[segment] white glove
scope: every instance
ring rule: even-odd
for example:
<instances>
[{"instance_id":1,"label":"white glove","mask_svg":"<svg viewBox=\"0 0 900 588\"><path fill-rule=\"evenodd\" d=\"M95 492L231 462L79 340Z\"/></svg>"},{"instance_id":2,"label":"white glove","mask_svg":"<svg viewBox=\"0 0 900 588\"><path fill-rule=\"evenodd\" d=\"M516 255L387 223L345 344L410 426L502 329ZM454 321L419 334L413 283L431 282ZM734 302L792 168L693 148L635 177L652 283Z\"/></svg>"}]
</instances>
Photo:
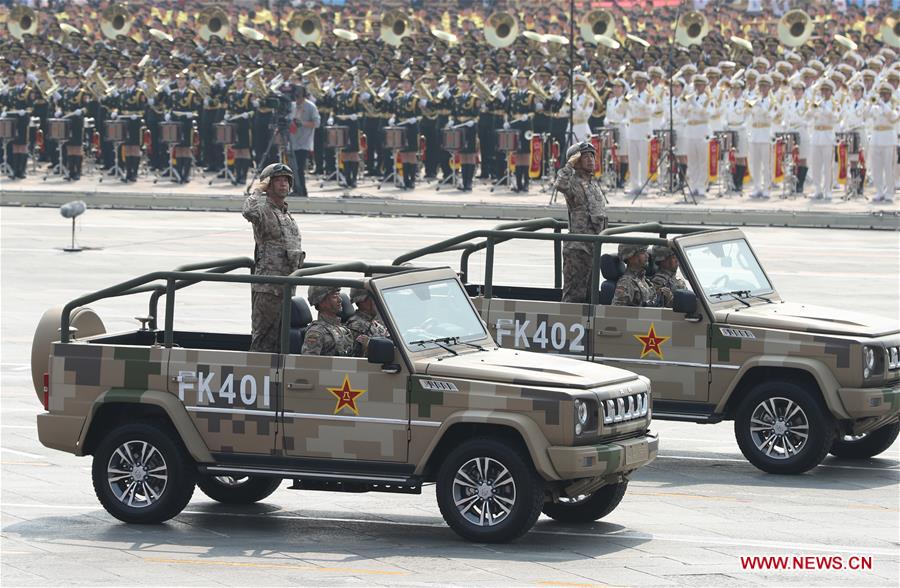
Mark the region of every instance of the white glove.
<instances>
[{"instance_id":1,"label":"white glove","mask_svg":"<svg viewBox=\"0 0 900 588\"><path fill-rule=\"evenodd\" d=\"M333 126L334 124L334 120L333 116L329 116L327 123L328 126Z\"/></svg>"},{"instance_id":2,"label":"white glove","mask_svg":"<svg viewBox=\"0 0 900 588\"><path fill-rule=\"evenodd\" d=\"M454 125L454 120L451 118L450 118L444 128L452 128Z\"/></svg>"},{"instance_id":3,"label":"white glove","mask_svg":"<svg viewBox=\"0 0 900 588\"><path fill-rule=\"evenodd\" d=\"M200 87L200 83L198 79L192 79L190 83L190 85L196 89Z\"/></svg>"},{"instance_id":4,"label":"white glove","mask_svg":"<svg viewBox=\"0 0 900 588\"><path fill-rule=\"evenodd\" d=\"M149 97L151 98L148 98L148 105L153 106L155 102L155 100L153 97Z\"/></svg>"},{"instance_id":5,"label":"white glove","mask_svg":"<svg viewBox=\"0 0 900 588\"><path fill-rule=\"evenodd\" d=\"M140 116L136 114L133 114L128 117L132 120L136 120L140 118Z\"/></svg>"},{"instance_id":6,"label":"white glove","mask_svg":"<svg viewBox=\"0 0 900 588\"><path fill-rule=\"evenodd\" d=\"M210 103L210 102L209 98L204 98L203 101L203 105L204 107L208 107Z\"/></svg>"},{"instance_id":7,"label":"white glove","mask_svg":"<svg viewBox=\"0 0 900 588\"><path fill-rule=\"evenodd\" d=\"M251 115L252 114L248 111L240 115L241 117L245 119L249 119Z\"/></svg>"},{"instance_id":8,"label":"white glove","mask_svg":"<svg viewBox=\"0 0 900 588\"><path fill-rule=\"evenodd\" d=\"M18 111L18 115L21 116L25 116L28 110L22 109Z\"/></svg>"},{"instance_id":9,"label":"white glove","mask_svg":"<svg viewBox=\"0 0 900 588\"><path fill-rule=\"evenodd\" d=\"M74 115L76 116L80 116L83 114L83 110L80 108L79 108L74 111Z\"/></svg>"},{"instance_id":10,"label":"white glove","mask_svg":"<svg viewBox=\"0 0 900 588\"><path fill-rule=\"evenodd\" d=\"M252 102L253 106L257 108L259 107L260 103L261 102L257 99L253 99Z\"/></svg>"},{"instance_id":11,"label":"white glove","mask_svg":"<svg viewBox=\"0 0 900 588\"><path fill-rule=\"evenodd\" d=\"M351 114L349 117L350 120L355 121L358 119L358 115L354 113L355 114Z\"/></svg>"},{"instance_id":12,"label":"white glove","mask_svg":"<svg viewBox=\"0 0 900 588\"><path fill-rule=\"evenodd\" d=\"M419 101L419 106L420 108L424 108L427 106L428 102L426 99L422 98L420 98Z\"/></svg>"},{"instance_id":13,"label":"white glove","mask_svg":"<svg viewBox=\"0 0 900 588\"><path fill-rule=\"evenodd\" d=\"M113 111L111 114L111 118L113 119L117 119L118 117L118 113L117 111Z\"/></svg>"},{"instance_id":14,"label":"white glove","mask_svg":"<svg viewBox=\"0 0 900 588\"><path fill-rule=\"evenodd\" d=\"M119 96L119 92L117 89L113 89L112 93L111 91L111 96L113 97L117 97Z\"/></svg>"},{"instance_id":15,"label":"white glove","mask_svg":"<svg viewBox=\"0 0 900 588\"><path fill-rule=\"evenodd\" d=\"M470 127L474 126L476 121L474 120L469 120L471 121L467 121L465 124L466 127Z\"/></svg>"},{"instance_id":16,"label":"white glove","mask_svg":"<svg viewBox=\"0 0 900 588\"><path fill-rule=\"evenodd\" d=\"M360 98L365 101L367 101L371 98L371 94L368 92L364 92L360 94Z\"/></svg>"},{"instance_id":17,"label":"white glove","mask_svg":"<svg viewBox=\"0 0 900 588\"><path fill-rule=\"evenodd\" d=\"M185 115L188 120L192 120L194 116L193 113L186 113Z\"/></svg>"},{"instance_id":18,"label":"white glove","mask_svg":"<svg viewBox=\"0 0 900 588\"><path fill-rule=\"evenodd\" d=\"M414 124L419 120L415 117L411 117L407 119L401 124Z\"/></svg>"},{"instance_id":19,"label":"white glove","mask_svg":"<svg viewBox=\"0 0 900 588\"><path fill-rule=\"evenodd\" d=\"M439 99L440 98L444 100L448 99L450 96L449 90L445 88L439 95Z\"/></svg>"},{"instance_id":20,"label":"white glove","mask_svg":"<svg viewBox=\"0 0 900 588\"><path fill-rule=\"evenodd\" d=\"M543 102L537 101L535 103L535 109L538 110L542 110L544 109L544 105Z\"/></svg>"},{"instance_id":21,"label":"white glove","mask_svg":"<svg viewBox=\"0 0 900 588\"><path fill-rule=\"evenodd\" d=\"M52 99L53 97L54 101L58 101L62 98L61 94L57 91L52 94Z\"/></svg>"},{"instance_id":22,"label":"white glove","mask_svg":"<svg viewBox=\"0 0 900 588\"><path fill-rule=\"evenodd\" d=\"M61 110L56 110L54 113L54 117L57 118L61 118L63 113Z\"/></svg>"},{"instance_id":23,"label":"white glove","mask_svg":"<svg viewBox=\"0 0 900 588\"><path fill-rule=\"evenodd\" d=\"M503 125L503 128L507 130L510 129L510 125L508 121L505 121Z\"/></svg>"},{"instance_id":24,"label":"white glove","mask_svg":"<svg viewBox=\"0 0 900 588\"><path fill-rule=\"evenodd\" d=\"M215 80L220 81L224 80L224 76L222 72L217 72L216 74L215 72L214 78Z\"/></svg>"},{"instance_id":25,"label":"white glove","mask_svg":"<svg viewBox=\"0 0 900 588\"><path fill-rule=\"evenodd\" d=\"M171 115L170 113L166 113L164 117L165 122L166 121L170 121L171 119Z\"/></svg>"},{"instance_id":26,"label":"white glove","mask_svg":"<svg viewBox=\"0 0 900 588\"><path fill-rule=\"evenodd\" d=\"M394 116L391 116L388 120L388 126L395 126L396 120Z\"/></svg>"}]
</instances>

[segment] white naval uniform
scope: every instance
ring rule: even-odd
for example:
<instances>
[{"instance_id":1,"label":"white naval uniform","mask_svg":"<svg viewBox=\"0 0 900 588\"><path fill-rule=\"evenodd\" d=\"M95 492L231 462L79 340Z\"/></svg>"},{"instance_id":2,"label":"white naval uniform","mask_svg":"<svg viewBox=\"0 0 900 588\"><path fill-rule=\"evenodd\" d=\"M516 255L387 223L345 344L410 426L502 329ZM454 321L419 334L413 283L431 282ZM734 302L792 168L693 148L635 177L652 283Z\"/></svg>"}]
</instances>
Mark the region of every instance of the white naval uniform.
<instances>
[{"instance_id":1,"label":"white naval uniform","mask_svg":"<svg viewBox=\"0 0 900 588\"><path fill-rule=\"evenodd\" d=\"M867 117L870 103L861 98L857 101L851 97L845 101L841 113L840 127L843 132L853 132L857 134L859 150L867 155L868 134L866 129ZM858 161L858 154L850 156L853 161Z\"/></svg>"},{"instance_id":2,"label":"white naval uniform","mask_svg":"<svg viewBox=\"0 0 900 588\"><path fill-rule=\"evenodd\" d=\"M747 105L748 121L748 161L753 187L752 196L768 197L768 188L773 178L772 159L772 146L773 126L778 115L771 97L767 96L759 99L751 106Z\"/></svg>"},{"instance_id":3,"label":"white naval uniform","mask_svg":"<svg viewBox=\"0 0 900 588\"><path fill-rule=\"evenodd\" d=\"M684 103L683 110L686 122L684 131L687 160L687 184L691 193L701 196L705 195L708 176L709 130L710 111L712 107L711 100L708 94L691 95Z\"/></svg>"},{"instance_id":4,"label":"white naval uniform","mask_svg":"<svg viewBox=\"0 0 900 588\"><path fill-rule=\"evenodd\" d=\"M889 102L885 103L879 99L877 103L869 107L869 119L872 125L872 134L870 142L870 159L867 164L871 171L876 193L873 200L893 202L895 187L895 166L898 140L897 136L900 117L900 110Z\"/></svg>"},{"instance_id":5,"label":"white naval uniform","mask_svg":"<svg viewBox=\"0 0 900 588\"><path fill-rule=\"evenodd\" d=\"M675 134L675 139L674 152L676 156L686 156L686 150L685 127L684 104L680 96L675 96L672 101L672 111L673 121L672 128ZM669 111L667 102L665 111L664 124L665 129L669 129Z\"/></svg>"},{"instance_id":6,"label":"white naval uniform","mask_svg":"<svg viewBox=\"0 0 900 588\"><path fill-rule=\"evenodd\" d=\"M807 104L805 98L796 99L792 96L785 100L782 105L782 127L787 132L795 132L799 134L799 158L804 161L808 160L810 150L807 115Z\"/></svg>"},{"instance_id":7,"label":"white naval uniform","mask_svg":"<svg viewBox=\"0 0 900 588\"><path fill-rule=\"evenodd\" d=\"M646 182L649 174L648 166L649 152L649 138L651 134L651 119L654 108L650 93L646 89L639 92L635 90L634 94L627 103L628 127L628 149L630 185L632 191L640 190Z\"/></svg>"},{"instance_id":8,"label":"white naval uniform","mask_svg":"<svg viewBox=\"0 0 900 588\"><path fill-rule=\"evenodd\" d=\"M604 126L617 128L618 133L618 152L619 156L627 154L626 104L623 97L610 96L607 100Z\"/></svg>"},{"instance_id":9,"label":"white naval uniform","mask_svg":"<svg viewBox=\"0 0 900 588\"><path fill-rule=\"evenodd\" d=\"M572 122L573 126L572 133L576 142L586 141L590 139L592 132L588 121L594 110L594 100L586 93L574 95L574 101L575 107L572 114Z\"/></svg>"},{"instance_id":10,"label":"white naval uniform","mask_svg":"<svg viewBox=\"0 0 900 588\"><path fill-rule=\"evenodd\" d=\"M748 151L748 139L746 125L746 102L743 96L736 98L730 96L723 104L723 118L726 130L735 132L734 140L735 158L743 158L747 157Z\"/></svg>"},{"instance_id":11,"label":"white naval uniform","mask_svg":"<svg viewBox=\"0 0 900 588\"><path fill-rule=\"evenodd\" d=\"M819 107L811 106L808 112L808 117L810 128L810 176L815 189L815 196L830 200L832 186L835 137L835 128L840 119L840 108L834 100L821 100Z\"/></svg>"}]
</instances>

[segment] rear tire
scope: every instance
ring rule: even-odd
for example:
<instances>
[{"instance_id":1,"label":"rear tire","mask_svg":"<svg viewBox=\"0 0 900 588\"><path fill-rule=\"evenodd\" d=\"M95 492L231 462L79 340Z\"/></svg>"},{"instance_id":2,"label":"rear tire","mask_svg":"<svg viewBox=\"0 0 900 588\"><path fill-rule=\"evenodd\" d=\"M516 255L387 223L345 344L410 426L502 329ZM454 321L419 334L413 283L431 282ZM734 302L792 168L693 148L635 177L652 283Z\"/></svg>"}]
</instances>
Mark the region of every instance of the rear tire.
<instances>
[{"instance_id":1,"label":"rear tire","mask_svg":"<svg viewBox=\"0 0 900 588\"><path fill-rule=\"evenodd\" d=\"M163 522L172 518L182 511L191 499L195 485L196 468L193 462L171 431L149 424L140 423L119 426L100 441L94 453L92 468L93 484L97 497L103 506L112 516L126 523L150 524Z\"/></svg>"},{"instance_id":2,"label":"rear tire","mask_svg":"<svg viewBox=\"0 0 900 588\"><path fill-rule=\"evenodd\" d=\"M202 492L211 499L227 504L251 504L266 498L278 489L282 482L280 478L259 477L249 476L238 478L227 476L211 476L205 475L198 478L197 485Z\"/></svg>"},{"instance_id":3,"label":"rear tire","mask_svg":"<svg viewBox=\"0 0 900 588\"><path fill-rule=\"evenodd\" d=\"M564 499L560 502L545 503L543 507L543 513L558 522L575 524L588 523L601 519L611 513L619 504L624 496L627 489L628 482L624 481L616 484L612 484L602 487L593 493L576 499Z\"/></svg>"},{"instance_id":4,"label":"rear tire","mask_svg":"<svg viewBox=\"0 0 900 588\"><path fill-rule=\"evenodd\" d=\"M544 496L544 480L537 474L527 453L503 441L491 438L475 438L461 444L444 459L437 477L436 492L438 504L445 521L458 534L469 541L490 543L511 541L526 533L533 526L540 514Z\"/></svg>"},{"instance_id":5,"label":"rear tire","mask_svg":"<svg viewBox=\"0 0 900 588\"><path fill-rule=\"evenodd\" d=\"M830 453L838 457L850 459L863 459L872 457L881 453L892 445L900 433L900 422L885 425L857 439L849 435L836 438L831 447Z\"/></svg>"},{"instance_id":6,"label":"rear tire","mask_svg":"<svg viewBox=\"0 0 900 588\"><path fill-rule=\"evenodd\" d=\"M835 433L835 422L816 394L800 384L787 380L774 380L757 384L752 388L738 408L734 424L735 437L744 456L756 467L769 473L780 474L798 474L808 471L819 464L831 448Z\"/></svg>"}]
</instances>

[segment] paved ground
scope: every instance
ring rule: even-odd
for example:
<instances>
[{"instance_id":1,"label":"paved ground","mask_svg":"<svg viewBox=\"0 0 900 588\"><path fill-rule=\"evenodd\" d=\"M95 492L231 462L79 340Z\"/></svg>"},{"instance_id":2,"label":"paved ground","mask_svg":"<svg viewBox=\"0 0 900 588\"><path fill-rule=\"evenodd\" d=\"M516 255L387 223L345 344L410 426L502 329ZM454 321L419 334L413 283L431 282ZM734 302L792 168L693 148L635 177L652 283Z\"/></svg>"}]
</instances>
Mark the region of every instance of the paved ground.
<instances>
[{"instance_id":1,"label":"paved ground","mask_svg":"<svg viewBox=\"0 0 900 588\"><path fill-rule=\"evenodd\" d=\"M633 203L631 197L619 191L609 193L611 220L627 222L643 222L650 214L654 219L693 224L729 224L757 226L795 226L897 229L900 225L900 197L893 203L877 203L861 198L842 200L843 190L837 190L830 204L801 197L782 198L776 189L769 200L762 200L730 194L720 195L717 187L695 205L687 204L684 195L661 193L651 185L646 194ZM361 178L358 189L344 191L334 181L321 185L312 179L308 181L310 198L293 200L295 208L318 213L429 216L477 218L529 218L554 215L565 219L563 199L559 198L558 205L550 207L551 187L536 181L528 194L514 193L502 186L492 192L489 183L476 181L474 192L461 192L451 187L421 181L414 191L404 191L386 183L380 190L372 178ZM93 207L240 210L242 190L219 179L209 185L212 174L196 178L188 184L174 184L163 179L156 183L144 175L139 182L126 184L107 176L87 174L79 182L67 182L56 176L43 180L42 173L30 173L28 179L11 181L0 176L0 203L52 204L57 205L80 197Z\"/></svg>"},{"instance_id":2,"label":"paved ground","mask_svg":"<svg viewBox=\"0 0 900 588\"><path fill-rule=\"evenodd\" d=\"M69 225L54 210L2 208L0 212L0 354L0 470L3 479L0 494L0 577L4 585L421 585L668 586L789 585L896 586L900 580L900 442L877 458L858 463L828 458L824 465L801 477L779 477L763 474L742 460L728 424L704 426L656 421L653 428L661 434L661 457L634 477L623 504L604 521L585 527L566 526L542 518L530 535L511 545L473 545L461 541L443 524L430 487L421 496L336 494L280 490L263 504L239 508L219 506L198 492L186 511L165 526L124 526L105 514L92 493L88 460L49 450L38 443L33 418L40 408L31 389L28 361L33 328L45 308L143 272L195 261L249 254L253 246L249 225L234 213L90 211L81 219L77 239L90 250L68 255L59 249L69 241ZM747 229L751 240L784 298L866 310L898 322L898 237L897 233L827 230ZM493 222L316 216L299 218L310 260L390 260L402 251ZM249 330L249 295L225 285L190 294L185 290L176 315L194 317L177 324L224 331ZM498 257L508 282L540 282L550 280L550 251L522 247L518 255ZM844 570L744 570L741 556L819 556L818 565L840 563ZM133 316L145 312L144 296L95 306L110 329L134 328ZM861 562L853 557L871 558L871 569L847 569Z\"/></svg>"}]
</instances>

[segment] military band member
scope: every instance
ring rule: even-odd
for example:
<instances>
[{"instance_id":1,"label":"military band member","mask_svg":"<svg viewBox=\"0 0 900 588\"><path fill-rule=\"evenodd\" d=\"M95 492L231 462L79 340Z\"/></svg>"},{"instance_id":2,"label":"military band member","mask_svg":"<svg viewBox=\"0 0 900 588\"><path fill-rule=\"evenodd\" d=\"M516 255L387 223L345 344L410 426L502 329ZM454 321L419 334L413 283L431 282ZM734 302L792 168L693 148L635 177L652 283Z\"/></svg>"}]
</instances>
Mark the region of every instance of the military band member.
<instances>
[{"instance_id":1,"label":"military band member","mask_svg":"<svg viewBox=\"0 0 900 588\"><path fill-rule=\"evenodd\" d=\"M743 83L739 80L734 80L729 95L723 104L723 113L725 130L733 132L733 146L735 154L735 164L732 173L732 180L735 191L739 193L743 190L743 183L747 168L748 142L749 138L746 126L746 116L747 102L743 95Z\"/></svg>"},{"instance_id":2,"label":"military band member","mask_svg":"<svg viewBox=\"0 0 900 588\"><path fill-rule=\"evenodd\" d=\"M855 82L849 90L850 94L844 102L841 112L840 126L842 131L852 133L855 141L856 152L849 153L849 158L852 163L850 167L850 176L856 180L856 190L858 195L862 196L866 177L860 177L863 169L858 165L859 159L859 152L867 152L868 136L866 127L868 116L868 111L871 103L864 100L864 88L861 82Z\"/></svg>"},{"instance_id":3,"label":"military band member","mask_svg":"<svg viewBox=\"0 0 900 588\"><path fill-rule=\"evenodd\" d=\"M872 177L876 192L873 201L892 203L894 198L896 176L897 148L897 129L900 118L900 110L894 101L897 91L890 83L885 82L878 87L877 95L869 109L868 114L872 124L871 153L868 164L872 172Z\"/></svg>"},{"instance_id":4,"label":"military band member","mask_svg":"<svg viewBox=\"0 0 900 588\"><path fill-rule=\"evenodd\" d=\"M258 170L277 160L278 154L277 149L268 149L274 132L273 126L275 114L273 104L278 98L266 97L262 86L268 82L263 77L267 74L262 74L253 81L255 87L249 88L255 95L252 103L255 109L254 115L252 119L252 144L254 160Z\"/></svg>"},{"instance_id":5,"label":"military band member","mask_svg":"<svg viewBox=\"0 0 900 588\"><path fill-rule=\"evenodd\" d=\"M141 129L144 112L147 106L147 98L142 89L137 86L135 73L127 69L124 73L123 84L114 103L116 118L126 121L126 132L124 146L126 176L124 181L132 182L136 181L141 157Z\"/></svg>"},{"instance_id":6,"label":"military band member","mask_svg":"<svg viewBox=\"0 0 900 588\"><path fill-rule=\"evenodd\" d=\"M613 88L612 96L607 99L605 126L612 127L617 131L618 152L618 170L616 188L624 188L626 176L628 172L627 139L627 126L626 121L627 105L625 101L626 82L621 79L615 79L612 84Z\"/></svg>"},{"instance_id":7,"label":"military band member","mask_svg":"<svg viewBox=\"0 0 900 588\"><path fill-rule=\"evenodd\" d=\"M222 145L216 143L216 124L224 121L226 107L226 100L228 89L228 84L221 69L221 63L211 62L210 66L213 80L207 97L203 98L203 108L201 112L201 156L202 162L206 167L206 171L219 172L224 164L225 153Z\"/></svg>"},{"instance_id":8,"label":"military band member","mask_svg":"<svg viewBox=\"0 0 900 588\"><path fill-rule=\"evenodd\" d=\"M471 83L469 77L461 74L458 78L459 92L452 99L451 118L448 122L448 128L459 129L463 134L463 141L459 151L462 170L462 184L460 188L465 191L471 191L476 165L477 122L481 107L481 101L471 90Z\"/></svg>"},{"instance_id":9,"label":"military band member","mask_svg":"<svg viewBox=\"0 0 900 588\"><path fill-rule=\"evenodd\" d=\"M568 69L560 68L557 72L556 81L550 92L550 98L547 105L551 116L551 141L555 141L559 146L559 160L556 167L560 168L565 164L564 155L568 147L568 126L569 122L568 103L570 95Z\"/></svg>"},{"instance_id":10,"label":"military band member","mask_svg":"<svg viewBox=\"0 0 900 588\"><path fill-rule=\"evenodd\" d=\"M710 130L709 123L712 106L710 97L707 91L708 79L703 75L697 75L692 78L693 86L693 92L684 99L682 106L685 119L685 126L684 131L687 150L687 185L690 192L694 197L705 197L708 169L708 145Z\"/></svg>"},{"instance_id":11,"label":"military band member","mask_svg":"<svg viewBox=\"0 0 900 588\"><path fill-rule=\"evenodd\" d=\"M64 159L68 178L72 180L79 180L82 174L84 131L84 118L92 100L90 94L80 86L80 78L78 72L70 69L66 76L66 86L61 92L60 98L56 106L57 110L55 114L57 118L64 118L69 121L68 138L65 144Z\"/></svg>"},{"instance_id":12,"label":"military band member","mask_svg":"<svg viewBox=\"0 0 900 588\"><path fill-rule=\"evenodd\" d=\"M515 168L516 186L515 192L527 192L529 184L530 149L529 142L526 138L526 133L533 130L532 122L533 114L537 108L541 107L528 87L528 75L524 70L520 70L516 77L516 89L510 92L507 104L507 113L508 121L505 126L519 131L518 148L515 156L516 160Z\"/></svg>"},{"instance_id":13,"label":"military band member","mask_svg":"<svg viewBox=\"0 0 900 588\"><path fill-rule=\"evenodd\" d=\"M808 170L807 162L810 147L807 119L807 101L805 97L805 88L802 81L796 79L791 85L791 96L782 100L781 105L781 126L787 132L792 132L797 134L799 140L798 151L798 165L796 173L796 181L795 192L802 195Z\"/></svg>"},{"instance_id":14,"label":"military band member","mask_svg":"<svg viewBox=\"0 0 900 588\"><path fill-rule=\"evenodd\" d=\"M484 167L488 168L487 174L493 179L498 180L504 176L508 164L503 153L497 149L498 142L497 131L503 127L506 115L506 106L509 88L503 77L499 75L493 85L488 86L492 96L484 96L484 109L490 115L489 122L489 141L481 143L481 154L482 176L485 175Z\"/></svg>"},{"instance_id":15,"label":"military band member","mask_svg":"<svg viewBox=\"0 0 900 588\"><path fill-rule=\"evenodd\" d=\"M574 83L575 92L574 101L574 107L572 113L572 122L573 126L572 133L575 142L588 141L592 135L592 131L589 123L589 119L593 114L595 107L595 101L586 91L588 82L587 78L580 74L575 76Z\"/></svg>"},{"instance_id":16,"label":"military band member","mask_svg":"<svg viewBox=\"0 0 900 588\"><path fill-rule=\"evenodd\" d=\"M767 198L769 194L769 186L772 180L772 142L774 125L778 117L776 105L769 93L772 86L772 80L767 74L759 77L757 82L759 94L753 98L746 101L748 125L750 174L753 184L752 198Z\"/></svg>"},{"instance_id":17,"label":"military band member","mask_svg":"<svg viewBox=\"0 0 900 588\"><path fill-rule=\"evenodd\" d=\"M234 171L236 184L245 184L247 180L247 174L251 161L251 121L253 114L253 96L246 87L244 73L235 73L231 86L226 95L225 100L226 111L225 120L235 125L235 142L232 146L234 154Z\"/></svg>"},{"instance_id":18,"label":"military band member","mask_svg":"<svg viewBox=\"0 0 900 588\"><path fill-rule=\"evenodd\" d=\"M314 146L315 168L314 173L317 175L330 175L334 172L336 163L335 159L334 152L331 148L326 147L326 141L327 133L325 123L318 128L314 134ZM334 102L332 92L325 92L315 98L316 105L319 110L320 116L326 122L332 118Z\"/></svg>"},{"instance_id":19,"label":"military band member","mask_svg":"<svg viewBox=\"0 0 900 588\"><path fill-rule=\"evenodd\" d=\"M170 112L166 116L166 120L181 122L181 139L176 148L175 154L181 183L188 183L190 175L192 160L191 152L193 124L202 102L196 92L188 86L187 74L183 72L176 75L176 88L168 95L168 107Z\"/></svg>"},{"instance_id":20,"label":"military band member","mask_svg":"<svg viewBox=\"0 0 900 588\"><path fill-rule=\"evenodd\" d=\"M628 156L630 176L630 194L635 195L640 194L646 184L649 175L648 162L649 154L648 149L651 130L650 122L654 109L651 94L647 91L648 77L644 72L635 72L633 78L635 86L631 93L626 97L626 106L628 130Z\"/></svg>"},{"instance_id":21,"label":"military band member","mask_svg":"<svg viewBox=\"0 0 900 588\"><path fill-rule=\"evenodd\" d=\"M393 121L399 126L404 127L406 134L406 146L400 153L403 172L403 180L405 189L413 189L418 171L417 158L418 146L419 124L422 108L426 101L413 92L412 82L408 77L400 80L400 91L393 101Z\"/></svg>"},{"instance_id":22,"label":"military band member","mask_svg":"<svg viewBox=\"0 0 900 588\"><path fill-rule=\"evenodd\" d=\"M673 129L675 145L674 143L676 186L679 189L685 185L687 176L687 145L685 107L684 99L686 82L683 78L679 77L672 81L672 100L671 109L665 107L664 129ZM671 125L669 117L672 117Z\"/></svg>"},{"instance_id":23,"label":"military band member","mask_svg":"<svg viewBox=\"0 0 900 588\"><path fill-rule=\"evenodd\" d=\"M420 121L420 132L425 141L424 175L427 180L437 178L437 169L442 164L449 166L450 154L443 151L441 132L449 120L451 107L450 94L446 91L438 92L435 76L427 71L420 79L420 84L431 94L433 99L422 111L422 117Z\"/></svg>"},{"instance_id":24,"label":"military band member","mask_svg":"<svg viewBox=\"0 0 900 588\"><path fill-rule=\"evenodd\" d=\"M379 93L384 82L384 74L379 70L373 69L369 76L370 88L374 93L370 92L368 88L360 94L360 98L368 104L363 125L363 129L366 136L367 144L366 159L365 163L367 176L380 176L379 170L383 165L381 159L385 156L384 141L384 128L389 117L389 103L382 99Z\"/></svg>"},{"instance_id":25,"label":"military band member","mask_svg":"<svg viewBox=\"0 0 900 588\"><path fill-rule=\"evenodd\" d=\"M26 174L28 151L30 111L38 95L37 90L26 82L26 74L24 70L20 69L13 74L13 86L8 92L3 102L3 116L15 120L15 132L13 140L8 143L6 156L11 166L13 178L25 178Z\"/></svg>"},{"instance_id":26,"label":"military band member","mask_svg":"<svg viewBox=\"0 0 900 588\"><path fill-rule=\"evenodd\" d=\"M351 188L356 187L359 167L359 119L362 108L358 91L355 89L352 74L344 72L340 80L340 87L333 94L333 120L336 125L348 127L349 143L340 153L343 166L343 174L346 185Z\"/></svg>"},{"instance_id":27,"label":"military band member","mask_svg":"<svg viewBox=\"0 0 900 588\"><path fill-rule=\"evenodd\" d=\"M834 83L826 79L820 82L819 96L815 97L810 106L808 114L810 129L810 172L812 181L815 187L813 199L829 201L831 197L835 135L836 127L840 120L840 107L833 99Z\"/></svg>"},{"instance_id":28,"label":"military band member","mask_svg":"<svg viewBox=\"0 0 900 588\"><path fill-rule=\"evenodd\" d=\"M145 111L145 122L151 136L151 140L149 160L151 169L160 171L166 168L169 155L166 145L161 140L159 124L164 121L167 110L168 93L172 81L164 69L158 79L156 88L151 88L143 81L142 86L147 96L147 102L148 106Z\"/></svg>"}]
</instances>

